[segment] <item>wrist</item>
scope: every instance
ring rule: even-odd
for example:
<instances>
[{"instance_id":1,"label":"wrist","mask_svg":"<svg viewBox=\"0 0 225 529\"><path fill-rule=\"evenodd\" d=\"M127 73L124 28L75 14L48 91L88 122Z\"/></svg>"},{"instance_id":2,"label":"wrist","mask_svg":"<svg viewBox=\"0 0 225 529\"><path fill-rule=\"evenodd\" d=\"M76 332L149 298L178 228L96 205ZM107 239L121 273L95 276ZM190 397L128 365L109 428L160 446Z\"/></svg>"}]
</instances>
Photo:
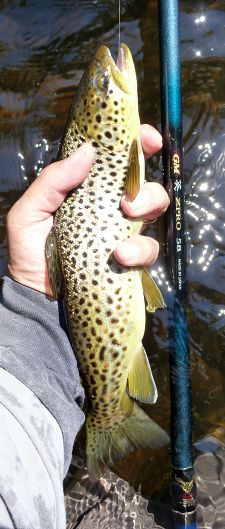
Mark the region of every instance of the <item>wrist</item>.
<instances>
[{"instance_id":1,"label":"wrist","mask_svg":"<svg viewBox=\"0 0 225 529\"><path fill-rule=\"evenodd\" d=\"M47 268L46 270L46 274L36 274L36 279L33 272L26 271L26 273L20 270L9 263L7 267L7 276L16 282L24 286L41 293L46 295L48 297L53 297L51 288L49 284L47 273Z\"/></svg>"}]
</instances>

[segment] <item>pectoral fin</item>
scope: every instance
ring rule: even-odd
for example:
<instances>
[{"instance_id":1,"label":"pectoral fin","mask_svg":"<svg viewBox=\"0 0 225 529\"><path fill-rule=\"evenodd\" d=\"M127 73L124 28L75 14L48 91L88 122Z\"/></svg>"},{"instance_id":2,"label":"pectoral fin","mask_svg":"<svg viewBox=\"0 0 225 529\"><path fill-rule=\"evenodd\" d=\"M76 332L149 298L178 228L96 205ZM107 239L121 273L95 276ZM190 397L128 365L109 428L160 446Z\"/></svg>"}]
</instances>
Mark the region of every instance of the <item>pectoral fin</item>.
<instances>
[{"instance_id":1,"label":"pectoral fin","mask_svg":"<svg viewBox=\"0 0 225 529\"><path fill-rule=\"evenodd\" d=\"M128 387L129 395L134 398L142 402L148 403L152 403L156 402L158 395L156 386L154 380L150 365L145 350L141 344L140 348L137 353L134 359L134 363L128 375Z\"/></svg>"},{"instance_id":2,"label":"pectoral fin","mask_svg":"<svg viewBox=\"0 0 225 529\"><path fill-rule=\"evenodd\" d=\"M62 294L62 276L60 267L59 262L57 246L56 239L53 228L52 228L46 240L45 249L45 257L46 257L49 280L52 290L54 299L62 299L63 295Z\"/></svg>"},{"instance_id":3,"label":"pectoral fin","mask_svg":"<svg viewBox=\"0 0 225 529\"><path fill-rule=\"evenodd\" d=\"M125 186L125 190L127 198L129 201L133 201L136 197L139 191L140 187L140 170L139 155L139 151L138 140L134 139L131 147L128 166L128 172Z\"/></svg>"},{"instance_id":4,"label":"pectoral fin","mask_svg":"<svg viewBox=\"0 0 225 529\"><path fill-rule=\"evenodd\" d=\"M142 272L142 284L145 298L147 303L146 310L149 312L154 312L158 308L165 308L166 306L164 302L164 300L160 291L158 287L147 270L144 269Z\"/></svg>"}]
</instances>

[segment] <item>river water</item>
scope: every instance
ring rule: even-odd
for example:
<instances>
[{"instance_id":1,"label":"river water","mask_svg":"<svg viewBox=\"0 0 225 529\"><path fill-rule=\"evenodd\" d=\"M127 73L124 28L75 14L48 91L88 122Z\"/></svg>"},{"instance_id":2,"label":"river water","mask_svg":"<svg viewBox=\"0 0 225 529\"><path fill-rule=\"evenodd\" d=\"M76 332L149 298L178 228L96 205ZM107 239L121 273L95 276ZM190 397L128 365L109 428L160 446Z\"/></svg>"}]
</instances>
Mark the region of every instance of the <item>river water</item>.
<instances>
[{"instance_id":1,"label":"river water","mask_svg":"<svg viewBox=\"0 0 225 529\"><path fill-rule=\"evenodd\" d=\"M225 212L225 171L224 167L225 103L224 77L225 65L225 5L223 1L185 1L181 2L181 43L183 86L183 110L185 147L186 223L188 238L187 268L188 288L188 310L192 366L194 426L194 440L211 433L225 442L224 394L225 390L225 246L224 242ZM48 0L37 2L33 0L2 0L0 12L0 53L1 75L0 114L0 272L4 271L6 258L5 217L10 207L45 165L51 162L55 157L75 88L95 49L104 42L115 54L118 43L118 1ZM157 1L122 1L121 40L127 43L132 52L137 70L141 120L160 128L159 61L157 17ZM168 449L157 451L139 451L116 466L117 472L143 494L158 500L168 500L169 465ZM148 409L150 416L169 431L169 388L167 317L166 312L158 312L153 316L148 316L145 343L153 369L159 393L158 403ZM162 182L161 159L158 154L147 163L148 178ZM154 268L154 273L163 291L165 287L165 269L162 257ZM162 247L163 220L154 225L153 235L159 239Z\"/></svg>"}]
</instances>

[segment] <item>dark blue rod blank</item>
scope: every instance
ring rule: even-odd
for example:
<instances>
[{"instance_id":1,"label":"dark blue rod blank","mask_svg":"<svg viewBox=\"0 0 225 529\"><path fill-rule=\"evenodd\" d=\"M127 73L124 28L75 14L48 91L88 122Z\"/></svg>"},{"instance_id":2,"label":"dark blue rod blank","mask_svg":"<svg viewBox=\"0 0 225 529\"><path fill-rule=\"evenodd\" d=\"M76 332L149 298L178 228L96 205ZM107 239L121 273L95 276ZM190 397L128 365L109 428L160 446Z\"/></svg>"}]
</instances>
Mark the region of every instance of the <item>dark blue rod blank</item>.
<instances>
[{"instance_id":1,"label":"dark blue rod blank","mask_svg":"<svg viewBox=\"0 0 225 529\"><path fill-rule=\"evenodd\" d=\"M170 206L166 216L165 241L165 248L167 267L170 277L171 292L167 300L169 320L170 348L170 378L171 400L171 458L172 474L171 495L175 529L197 529L196 522L196 488L193 476L192 419L190 368L188 325L185 308L185 291L186 277L185 268L186 254L185 249L184 200L182 123L182 100L179 33L179 0L159 0L160 65L161 79L162 130L163 138L163 152L164 184L170 196Z\"/></svg>"}]
</instances>

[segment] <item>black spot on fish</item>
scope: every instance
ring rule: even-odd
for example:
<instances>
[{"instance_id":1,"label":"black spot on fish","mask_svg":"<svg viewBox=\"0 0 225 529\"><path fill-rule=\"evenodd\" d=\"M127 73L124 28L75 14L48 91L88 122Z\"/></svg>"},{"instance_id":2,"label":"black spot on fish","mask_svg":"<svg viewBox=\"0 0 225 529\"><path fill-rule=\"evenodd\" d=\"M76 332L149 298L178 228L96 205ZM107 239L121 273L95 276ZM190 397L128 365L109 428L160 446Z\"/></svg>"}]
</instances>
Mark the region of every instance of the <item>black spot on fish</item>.
<instances>
[{"instance_id":1,"label":"black spot on fish","mask_svg":"<svg viewBox=\"0 0 225 529\"><path fill-rule=\"evenodd\" d=\"M113 304L113 300L109 295L107 298L107 302L110 304Z\"/></svg>"},{"instance_id":2,"label":"black spot on fish","mask_svg":"<svg viewBox=\"0 0 225 529\"><path fill-rule=\"evenodd\" d=\"M103 361L104 359L104 354L106 350L106 347L104 346L102 346L99 352L99 357L100 361Z\"/></svg>"},{"instance_id":3,"label":"black spot on fish","mask_svg":"<svg viewBox=\"0 0 225 529\"><path fill-rule=\"evenodd\" d=\"M96 120L99 124L101 121L101 117L98 113L98 115L96 115Z\"/></svg>"},{"instance_id":4,"label":"black spot on fish","mask_svg":"<svg viewBox=\"0 0 225 529\"><path fill-rule=\"evenodd\" d=\"M112 134L108 131L107 132L106 130L105 135L107 138L112 138Z\"/></svg>"},{"instance_id":5,"label":"black spot on fish","mask_svg":"<svg viewBox=\"0 0 225 529\"><path fill-rule=\"evenodd\" d=\"M80 304L81 305L85 303L85 299L84 298L80 298L79 302Z\"/></svg>"},{"instance_id":6,"label":"black spot on fish","mask_svg":"<svg viewBox=\"0 0 225 529\"><path fill-rule=\"evenodd\" d=\"M105 109L107 106L108 105L104 102L101 103L101 108Z\"/></svg>"}]
</instances>

